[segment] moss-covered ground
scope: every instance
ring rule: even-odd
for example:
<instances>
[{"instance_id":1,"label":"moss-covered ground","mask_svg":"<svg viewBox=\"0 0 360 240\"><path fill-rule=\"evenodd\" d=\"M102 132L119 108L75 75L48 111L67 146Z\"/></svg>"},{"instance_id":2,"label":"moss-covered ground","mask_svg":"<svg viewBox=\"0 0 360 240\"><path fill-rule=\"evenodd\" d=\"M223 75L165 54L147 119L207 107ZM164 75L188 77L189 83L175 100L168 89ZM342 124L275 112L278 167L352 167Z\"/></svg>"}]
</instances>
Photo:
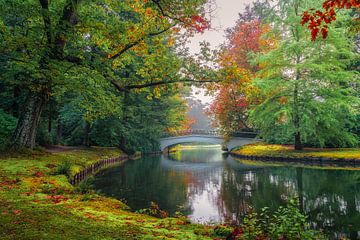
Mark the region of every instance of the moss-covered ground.
<instances>
[{"instance_id":1,"label":"moss-covered ground","mask_svg":"<svg viewBox=\"0 0 360 240\"><path fill-rule=\"evenodd\" d=\"M277 157L278 156L285 157L302 158L321 157L325 158L344 159L360 159L360 148L343 148L345 149L337 148L305 148L301 151L296 151L293 146L289 145L268 144L264 143L257 143L255 144L246 145L240 148L234 150L231 152L238 154L244 155L265 156Z\"/></svg>"},{"instance_id":2,"label":"moss-covered ground","mask_svg":"<svg viewBox=\"0 0 360 240\"><path fill-rule=\"evenodd\" d=\"M85 194L77 193L76 188L69 184L68 179L65 175L56 175L56 169L65 162L72 162L71 174L96 161L109 157L118 156L122 153L115 149L103 148L92 148L90 149L68 149L63 151L43 152L35 152L24 154L9 154L0 156L0 239L214 239L212 227L194 224L189 224L185 219L169 218L161 219L131 212L126 205L117 200L89 193Z\"/></svg>"}]
</instances>

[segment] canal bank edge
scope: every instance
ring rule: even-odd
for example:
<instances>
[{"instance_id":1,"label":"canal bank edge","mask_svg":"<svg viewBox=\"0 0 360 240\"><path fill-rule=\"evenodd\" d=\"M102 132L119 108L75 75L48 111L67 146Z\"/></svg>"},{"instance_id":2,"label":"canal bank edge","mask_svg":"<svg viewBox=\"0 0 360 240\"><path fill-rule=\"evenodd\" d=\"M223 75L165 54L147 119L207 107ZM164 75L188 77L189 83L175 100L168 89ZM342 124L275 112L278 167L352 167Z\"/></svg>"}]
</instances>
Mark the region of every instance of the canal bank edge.
<instances>
[{"instance_id":1,"label":"canal bank edge","mask_svg":"<svg viewBox=\"0 0 360 240\"><path fill-rule=\"evenodd\" d=\"M99 161L88 166L83 169L75 174L70 180L70 183L73 185L79 184L80 182L84 180L88 177L95 174L100 170L109 166L121 163L124 163L129 160L133 160L139 158L143 156L155 156L163 154L163 152L161 151L155 151L153 152L143 153L139 152L134 154L135 155L121 155L117 157L108 158L99 160ZM174 152L179 151L175 149L170 151L170 152Z\"/></svg>"},{"instance_id":2,"label":"canal bank edge","mask_svg":"<svg viewBox=\"0 0 360 240\"><path fill-rule=\"evenodd\" d=\"M230 152L230 155L236 158L240 158L248 160L252 160L268 162L275 162L296 163L300 163L306 165L320 165L318 166L325 165L347 166L349 167L360 167L360 159L356 159L336 158L314 157L285 157L277 156L249 155L241 154L233 152Z\"/></svg>"},{"instance_id":3,"label":"canal bank edge","mask_svg":"<svg viewBox=\"0 0 360 240\"><path fill-rule=\"evenodd\" d=\"M84 180L88 177L96 173L103 168L113 165L126 162L126 161L138 158L142 156L142 154L141 153L137 153L133 155L121 155L117 157L103 159L86 167L77 173L70 179L70 183L73 185L79 184L80 182Z\"/></svg>"}]
</instances>

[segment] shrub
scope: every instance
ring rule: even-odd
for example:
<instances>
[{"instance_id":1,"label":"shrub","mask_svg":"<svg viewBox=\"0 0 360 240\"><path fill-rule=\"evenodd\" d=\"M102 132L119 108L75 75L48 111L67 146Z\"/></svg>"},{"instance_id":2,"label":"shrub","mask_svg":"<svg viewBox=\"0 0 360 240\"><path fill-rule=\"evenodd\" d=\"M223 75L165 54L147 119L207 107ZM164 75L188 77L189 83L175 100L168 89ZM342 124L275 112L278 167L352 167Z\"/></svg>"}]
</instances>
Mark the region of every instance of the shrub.
<instances>
[{"instance_id":1,"label":"shrub","mask_svg":"<svg viewBox=\"0 0 360 240\"><path fill-rule=\"evenodd\" d=\"M57 168L55 172L55 174L60 175L62 174L63 175L67 176L68 178L71 177L71 173L72 163L69 161L65 161L61 163Z\"/></svg>"},{"instance_id":2,"label":"shrub","mask_svg":"<svg viewBox=\"0 0 360 240\"><path fill-rule=\"evenodd\" d=\"M214 228L214 232L216 236L223 237L229 236L233 230L228 226L223 225L219 225Z\"/></svg>"},{"instance_id":3,"label":"shrub","mask_svg":"<svg viewBox=\"0 0 360 240\"><path fill-rule=\"evenodd\" d=\"M160 209L157 203L153 202L151 202L151 206L149 208L143 209L138 210L137 213L144 214L145 214L156 217L160 218L164 218L168 217L168 213L167 212Z\"/></svg>"},{"instance_id":4,"label":"shrub","mask_svg":"<svg viewBox=\"0 0 360 240\"><path fill-rule=\"evenodd\" d=\"M80 182L81 183L77 186L76 191L78 193L84 194L88 194L92 195L94 192L94 184L93 186L94 181L94 177L92 176L89 177ZM87 196L91 198L93 196Z\"/></svg>"},{"instance_id":5,"label":"shrub","mask_svg":"<svg viewBox=\"0 0 360 240\"><path fill-rule=\"evenodd\" d=\"M298 207L299 203L297 198L292 199L290 199L286 207L280 207L277 211L272 214L268 213L268 208L263 208L260 214L254 212L247 215L240 227L235 229L229 236L229 239L242 239L246 240L259 239L300 239L315 240L326 239L319 231L312 230L307 222L307 217L301 213Z\"/></svg>"}]
</instances>

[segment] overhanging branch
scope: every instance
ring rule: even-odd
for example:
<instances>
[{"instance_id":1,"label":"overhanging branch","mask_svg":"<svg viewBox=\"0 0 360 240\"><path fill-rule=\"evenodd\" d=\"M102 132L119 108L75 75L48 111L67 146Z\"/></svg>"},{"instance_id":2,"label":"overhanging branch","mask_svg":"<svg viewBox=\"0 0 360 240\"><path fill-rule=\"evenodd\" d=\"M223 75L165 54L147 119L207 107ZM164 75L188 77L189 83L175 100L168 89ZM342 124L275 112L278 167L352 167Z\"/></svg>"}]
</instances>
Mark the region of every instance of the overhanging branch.
<instances>
[{"instance_id":1,"label":"overhanging branch","mask_svg":"<svg viewBox=\"0 0 360 240\"><path fill-rule=\"evenodd\" d=\"M110 79L110 81L117 89L118 90L122 92L127 91L129 91L133 89L141 89L150 87L163 85L177 83L216 83L220 81L218 80L202 80L184 79L172 81L163 81L153 82L141 84L137 84L133 85L123 86L120 84L114 79Z\"/></svg>"},{"instance_id":2,"label":"overhanging branch","mask_svg":"<svg viewBox=\"0 0 360 240\"><path fill-rule=\"evenodd\" d=\"M153 32L146 35L135 41L124 46L124 48L122 49L117 53L113 55L109 58L107 59L114 59L120 56L126 52L127 51L134 47L147 38L153 37L164 33L176 25L174 23L166 28L157 32Z\"/></svg>"}]
</instances>

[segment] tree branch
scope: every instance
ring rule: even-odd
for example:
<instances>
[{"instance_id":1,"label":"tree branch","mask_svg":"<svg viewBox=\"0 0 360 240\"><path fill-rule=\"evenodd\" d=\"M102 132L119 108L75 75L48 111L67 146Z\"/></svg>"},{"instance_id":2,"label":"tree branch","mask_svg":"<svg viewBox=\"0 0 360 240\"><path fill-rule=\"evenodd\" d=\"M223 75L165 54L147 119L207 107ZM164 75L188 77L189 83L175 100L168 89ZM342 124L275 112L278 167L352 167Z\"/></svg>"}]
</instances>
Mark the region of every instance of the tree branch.
<instances>
[{"instance_id":1,"label":"tree branch","mask_svg":"<svg viewBox=\"0 0 360 240\"><path fill-rule=\"evenodd\" d=\"M163 81L153 82L141 84L124 86L120 85L115 79L110 79L110 81L117 89L118 90L122 92L127 91L129 91L133 89L140 89L145 88L162 85L177 83L183 83L187 82L194 83L212 83L219 82L219 80L201 80L185 79L170 81Z\"/></svg>"},{"instance_id":2,"label":"tree branch","mask_svg":"<svg viewBox=\"0 0 360 240\"><path fill-rule=\"evenodd\" d=\"M47 38L47 42L49 46L51 46L53 42L51 20L49 10L49 4L48 0L39 0L40 4L42 8L42 10L41 12L44 24L44 26Z\"/></svg>"},{"instance_id":3,"label":"tree branch","mask_svg":"<svg viewBox=\"0 0 360 240\"><path fill-rule=\"evenodd\" d=\"M153 32L148 34L147 35L142 37L134 42L128 44L122 49L120 51L109 58L107 59L114 59L120 56L126 52L127 51L139 44L140 42L144 40L148 37L148 38L159 35L163 33L164 33L176 25L172 24L166 28L157 32Z\"/></svg>"},{"instance_id":4,"label":"tree branch","mask_svg":"<svg viewBox=\"0 0 360 240\"><path fill-rule=\"evenodd\" d=\"M66 38L64 37L64 33L68 33L69 29L76 25L78 21L76 9L79 4L80 4L81 0L67 0L64 6L61 18L59 19L58 26L56 30L56 34L54 38L54 44L51 53L52 53L52 57L57 58L63 58L64 47L65 47L66 42ZM48 1L46 0L39 0L42 1Z\"/></svg>"}]
</instances>

